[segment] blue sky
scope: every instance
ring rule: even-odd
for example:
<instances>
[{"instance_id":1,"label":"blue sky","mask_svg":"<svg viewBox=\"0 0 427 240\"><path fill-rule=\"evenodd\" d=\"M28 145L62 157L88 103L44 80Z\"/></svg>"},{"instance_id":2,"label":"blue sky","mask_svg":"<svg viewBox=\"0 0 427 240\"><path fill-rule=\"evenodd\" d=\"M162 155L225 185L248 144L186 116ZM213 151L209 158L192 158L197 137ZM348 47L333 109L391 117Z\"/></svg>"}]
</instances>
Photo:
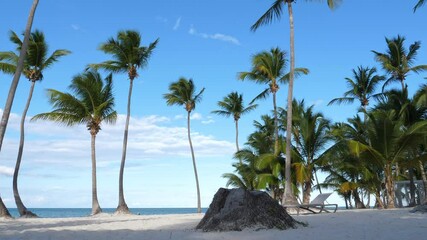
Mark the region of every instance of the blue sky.
<instances>
[{"instance_id":1,"label":"blue sky","mask_svg":"<svg viewBox=\"0 0 427 240\"><path fill-rule=\"evenodd\" d=\"M221 174L233 171L231 165L234 148L234 125L232 121L209 113L217 108L216 102L232 91L242 92L247 103L266 87L236 80L237 72L250 70L250 59L253 54L277 46L288 51L289 41L288 17L286 11L282 19L253 33L248 29L274 1L248 0L229 0L207 1L193 0L123 1L83 0L40 0L33 27L44 32L51 50L63 48L73 52L44 73L44 80L36 85L29 116L50 110L45 94L45 89L52 88L64 91L73 76L81 72L87 64L108 60L108 56L96 49L100 43L115 35L119 30L130 29L139 30L145 46L159 37L159 42L146 69L139 72L140 77L134 83L127 164L125 172L125 197L130 207L196 207L195 185L186 133L185 110L179 107L167 107L162 96L170 83L181 77L192 78L199 89L206 87L203 99L192 116L192 135L199 172L203 206L208 206L216 190L226 184ZM411 11L417 0L377 0L345 1L334 11L328 10L326 3L300 0L294 5L296 66L310 68L311 74L296 80L294 95L297 99L303 99L334 121L343 121L354 114L358 105L325 106L331 99L341 96L346 90L345 77L352 77L351 70L359 65L379 67L370 50L385 51L384 37L393 37L401 34L407 38L407 46L415 41L422 41L417 64L427 64L426 28L427 8L422 8L415 14ZM20 177L20 192L26 207L90 207L90 136L84 126L68 128L48 122L27 123L26 143ZM104 126L97 139L99 200L102 207L115 207L117 203L117 184L128 87L127 75L119 74L114 76L114 83L119 121L113 126ZM30 84L25 78L21 78L3 148L0 154L0 194L8 207L14 207L11 176L17 153L19 120L27 97ZM4 0L0 21L0 52L15 49L8 39L8 30L23 32L32 0L15 1ZM244 144L247 136L253 131L252 122L272 110L271 98L261 102L257 110L243 117L240 122L240 145ZM12 77L0 73L0 109L3 109ZM408 76L409 89L413 92L427 75ZM282 85L278 95L278 106L285 106L287 87Z\"/></svg>"}]
</instances>

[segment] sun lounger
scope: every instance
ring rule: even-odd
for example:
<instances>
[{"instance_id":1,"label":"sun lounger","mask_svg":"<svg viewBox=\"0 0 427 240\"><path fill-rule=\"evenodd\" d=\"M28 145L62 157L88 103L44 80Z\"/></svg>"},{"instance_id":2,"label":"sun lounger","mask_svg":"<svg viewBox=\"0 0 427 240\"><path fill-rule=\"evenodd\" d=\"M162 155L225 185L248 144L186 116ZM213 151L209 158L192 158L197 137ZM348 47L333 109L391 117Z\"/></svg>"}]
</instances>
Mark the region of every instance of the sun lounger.
<instances>
[{"instance_id":1,"label":"sun lounger","mask_svg":"<svg viewBox=\"0 0 427 240\"><path fill-rule=\"evenodd\" d=\"M285 208L295 208L297 211L297 215L299 215L300 209L303 209L309 211L314 214L324 212L331 212L324 208L329 206L333 206L335 207L333 211L334 213L337 211L338 205L336 204L329 204L325 203L326 199L333 193L322 193L324 194L320 194L315 198L308 204L287 205L284 205Z\"/></svg>"}]
</instances>

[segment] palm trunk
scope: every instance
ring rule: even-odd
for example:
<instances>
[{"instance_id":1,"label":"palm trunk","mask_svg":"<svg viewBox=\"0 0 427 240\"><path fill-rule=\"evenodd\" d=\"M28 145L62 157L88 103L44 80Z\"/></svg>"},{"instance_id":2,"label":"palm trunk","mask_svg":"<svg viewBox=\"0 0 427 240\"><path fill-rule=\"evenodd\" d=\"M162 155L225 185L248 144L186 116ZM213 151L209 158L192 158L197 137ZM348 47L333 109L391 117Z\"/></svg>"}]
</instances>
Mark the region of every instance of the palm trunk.
<instances>
[{"instance_id":1,"label":"palm trunk","mask_svg":"<svg viewBox=\"0 0 427 240\"><path fill-rule=\"evenodd\" d=\"M91 133L91 150L92 170L92 211L91 215L95 215L102 212L102 211L99 204L97 196L97 187L96 168L96 154L95 147L96 133Z\"/></svg>"},{"instance_id":2,"label":"palm trunk","mask_svg":"<svg viewBox=\"0 0 427 240\"><path fill-rule=\"evenodd\" d=\"M5 105L0 124L0 151L1 153L2 144L5 134L8 122L16 91L19 81L24 65L24 61L26 56L28 45L29 37L35 13L39 0L33 0L33 3L29 15L27 22L23 43L21 49L15 74L9 91L7 100ZM0 217L11 217L11 216L0 196Z\"/></svg>"},{"instance_id":3,"label":"palm trunk","mask_svg":"<svg viewBox=\"0 0 427 240\"><path fill-rule=\"evenodd\" d=\"M278 120L276 95L276 90L274 90L273 95L273 105L274 123L274 139L275 143L274 148L274 156L278 156L280 151L279 148L279 142L278 125Z\"/></svg>"},{"instance_id":4,"label":"palm trunk","mask_svg":"<svg viewBox=\"0 0 427 240\"><path fill-rule=\"evenodd\" d=\"M31 81L31 85L28 98L22 115L21 117L20 128L20 140L17 159L13 176L13 190L15 202L19 213L21 217L37 217L37 215L36 215L27 209L23 203L19 194L18 187L18 176L21 163L24 146L25 139L25 135L24 131L25 127L25 121L26 117L31 101L35 85L35 81Z\"/></svg>"},{"instance_id":5,"label":"palm trunk","mask_svg":"<svg viewBox=\"0 0 427 240\"><path fill-rule=\"evenodd\" d=\"M235 120L236 136L236 140L235 138L236 144L237 153L239 151L238 136L239 136L238 125L238 120ZM243 164L241 158L239 158L239 163L242 165Z\"/></svg>"},{"instance_id":6,"label":"palm trunk","mask_svg":"<svg viewBox=\"0 0 427 240\"><path fill-rule=\"evenodd\" d=\"M303 203L305 204L309 204L310 202L311 193L312 189L312 185L311 181L307 181L304 183L303 194Z\"/></svg>"},{"instance_id":7,"label":"palm trunk","mask_svg":"<svg viewBox=\"0 0 427 240\"><path fill-rule=\"evenodd\" d=\"M366 207L361 200L360 197L359 193L357 189L356 189L352 190L352 191L355 204L355 207L358 209L362 209L366 208Z\"/></svg>"},{"instance_id":8,"label":"palm trunk","mask_svg":"<svg viewBox=\"0 0 427 240\"><path fill-rule=\"evenodd\" d=\"M294 41L294 27L292 7L292 1L284 0L288 6L290 29L290 72L288 92L287 103L287 115L286 138L286 151L285 174L285 180L284 201L285 205L289 205L296 204L297 202L293 193L291 182L291 142L292 120L292 108L294 75L295 66Z\"/></svg>"},{"instance_id":9,"label":"palm trunk","mask_svg":"<svg viewBox=\"0 0 427 240\"><path fill-rule=\"evenodd\" d=\"M421 175L423 182L424 188L424 192L425 200L423 204L426 205L427 205L427 178L426 174L424 170L424 167L423 162L419 160L419 164Z\"/></svg>"},{"instance_id":10,"label":"palm trunk","mask_svg":"<svg viewBox=\"0 0 427 240\"><path fill-rule=\"evenodd\" d=\"M123 179L126 156L127 148L128 133L130 117L131 101L132 92L133 84L133 79L130 79L127 108L127 113L125 126L123 142L122 156L120 168L119 179L119 201L118 206L116 210L116 213L121 214L129 214L130 212L128 207L125 201L124 195L123 184Z\"/></svg>"},{"instance_id":11,"label":"palm trunk","mask_svg":"<svg viewBox=\"0 0 427 240\"><path fill-rule=\"evenodd\" d=\"M238 125L238 120L235 120L236 135L236 140L235 138L236 143L236 147L237 151L239 151L238 136L239 136ZM241 164L241 159L240 162Z\"/></svg>"},{"instance_id":12,"label":"palm trunk","mask_svg":"<svg viewBox=\"0 0 427 240\"><path fill-rule=\"evenodd\" d=\"M192 156L193 166L195 176L197 193L197 213L201 213L201 201L199 183L195 157L192 143L191 139L190 130L190 111L188 111L187 123L187 127L188 137L191 153Z\"/></svg>"},{"instance_id":13,"label":"palm trunk","mask_svg":"<svg viewBox=\"0 0 427 240\"><path fill-rule=\"evenodd\" d=\"M387 196L387 208L395 208L395 202L394 204L395 198L394 183L392 173L391 166L390 164L386 164L385 169L386 188Z\"/></svg>"}]
</instances>

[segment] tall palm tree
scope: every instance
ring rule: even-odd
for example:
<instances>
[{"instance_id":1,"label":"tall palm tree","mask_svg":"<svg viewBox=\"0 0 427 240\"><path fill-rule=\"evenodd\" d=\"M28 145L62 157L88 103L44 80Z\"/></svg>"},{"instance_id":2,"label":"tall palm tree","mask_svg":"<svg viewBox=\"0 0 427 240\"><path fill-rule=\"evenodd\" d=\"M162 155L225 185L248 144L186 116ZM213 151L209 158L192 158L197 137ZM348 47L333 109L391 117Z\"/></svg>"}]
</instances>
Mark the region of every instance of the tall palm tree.
<instances>
[{"instance_id":1,"label":"tall palm tree","mask_svg":"<svg viewBox=\"0 0 427 240\"><path fill-rule=\"evenodd\" d=\"M289 74L286 74L286 61L285 52L276 47L271 49L270 51L265 51L255 54L252 58L252 67L251 71L247 72L240 72L238 77L241 81L246 79L254 81L261 84L268 84L269 86L255 98L252 102L258 99L262 99L267 97L271 93L273 97L273 104L274 124L275 128L274 135L275 141L274 154L277 155L279 154L278 125L278 116L276 100L276 94L279 89L279 83L286 83L289 79ZM303 68L299 68L294 70L299 74L308 74L308 69Z\"/></svg>"},{"instance_id":2,"label":"tall palm tree","mask_svg":"<svg viewBox=\"0 0 427 240\"><path fill-rule=\"evenodd\" d=\"M113 73L127 73L130 82L129 87L127 106L127 113L124 133L122 154L119 177L119 201L116 213L121 214L125 214L129 213L129 209L125 201L123 186L123 177L126 158L128 133L130 117L131 100L133 84L133 80L138 77L138 69L144 68L148 63L150 57L158 42L158 39L151 43L150 43L148 47L141 46L141 36L138 32L130 30L118 32L116 39L112 38L109 39L99 47L100 50L112 56L114 60L105 61L98 64L90 64L88 68L100 69L98 68L104 69Z\"/></svg>"},{"instance_id":3,"label":"tall palm tree","mask_svg":"<svg viewBox=\"0 0 427 240\"><path fill-rule=\"evenodd\" d=\"M74 77L69 88L72 93L65 93L52 89L48 89L48 94L49 100L53 107L52 112L42 113L35 116L31 120L36 120L41 119L54 121L68 126L72 126L84 123L89 131L91 136L91 149L92 171L92 215L98 214L102 211L99 204L97 194L96 159L95 143L97 134L101 130L101 126L103 122L111 124L116 122L117 114L114 110L114 103L112 79L112 74L110 74L103 80L100 74L95 71L87 71Z\"/></svg>"},{"instance_id":4,"label":"tall palm tree","mask_svg":"<svg viewBox=\"0 0 427 240\"><path fill-rule=\"evenodd\" d=\"M26 56L29 38L32 26L33 21L39 0L33 0L32 6L30 10L24 35L24 39L23 44L18 61L17 68L14 75L5 105L4 109L0 123L0 150L1 152L2 145L6 130L11 110L16 91L19 81L24 65L24 61ZM5 217L10 218L11 216L9 212L3 202L0 195L0 217Z\"/></svg>"},{"instance_id":5,"label":"tall palm tree","mask_svg":"<svg viewBox=\"0 0 427 240\"><path fill-rule=\"evenodd\" d=\"M70 51L62 49L56 50L48 57L48 47L43 33L37 30L31 33L31 34L28 46L28 52L25 59L23 73L31 83L30 89L26 104L21 118L20 129L20 141L16 163L13 178L13 190L16 204L20 215L27 217L37 216L27 209L23 203L19 194L18 187L18 176L21 163L24 146L24 132L26 115L30 105L36 81L37 82L43 80L43 71L53 65L61 57L69 54ZM19 56L13 52L0 52L0 59L4 59L5 61L0 62L0 68L5 70L10 73L15 72L18 62ZM10 36L10 40L17 45L18 52L22 47L23 43L15 32L11 31Z\"/></svg>"},{"instance_id":6,"label":"tall palm tree","mask_svg":"<svg viewBox=\"0 0 427 240\"><path fill-rule=\"evenodd\" d=\"M271 7L251 26L251 30L255 31L261 26L270 24L276 19L280 19L283 13L282 8L287 5L289 17L290 35L290 67L289 84L287 102L287 111L289 112L287 116L286 147L286 183L284 200L284 204L295 204L296 200L292 192L291 185L291 178L290 180L291 172L291 142L292 120L292 110L293 92L293 88L295 72L295 62L294 39L294 21L292 4L297 0L274 0L274 1ZM327 0L327 4L331 9L335 8L337 4L341 0Z\"/></svg>"},{"instance_id":7,"label":"tall palm tree","mask_svg":"<svg viewBox=\"0 0 427 240\"><path fill-rule=\"evenodd\" d=\"M415 13L417 9L421 7L425 4L425 0L419 0L417 4L414 6L413 10Z\"/></svg>"},{"instance_id":8,"label":"tall palm tree","mask_svg":"<svg viewBox=\"0 0 427 240\"><path fill-rule=\"evenodd\" d=\"M345 92L343 97L339 98L335 98L328 103L328 105L335 104L348 103L352 103L357 99L360 103L361 107L366 111L369 104L369 99L381 96L381 93L375 93L376 88L379 83L385 79L385 76L377 75L376 72L377 71L375 67L372 68L368 67L358 66L357 70L353 69L353 79L349 78L344 78L346 79L349 90Z\"/></svg>"},{"instance_id":9,"label":"tall palm tree","mask_svg":"<svg viewBox=\"0 0 427 240\"><path fill-rule=\"evenodd\" d=\"M193 146L192 144L190 130L190 117L191 113L195 108L197 103L201 101L203 93L205 89L204 87L200 92L196 94L196 89L192 79L188 80L184 78L180 78L179 80L170 84L169 89L169 93L163 95L168 106L175 105L183 106L187 113L187 127L188 139L190 147L192 158L194 172L195 176L197 193L197 212L201 214L201 201L199 184L196 163Z\"/></svg>"},{"instance_id":10,"label":"tall palm tree","mask_svg":"<svg viewBox=\"0 0 427 240\"><path fill-rule=\"evenodd\" d=\"M211 112L213 113L224 116L228 117L233 116L235 124L236 132L236 151L239 151L238 136L239 131L238 130L238 122L241 116L253 110L257 107L257 104L250 104L249 106L245 107L243 102L243 98L242 94L238 94L237 92L233 92L224 97L222 101L218 101L218 106L222 109L220 110L215 110Z\"/></svg>"},{"instance_id":11,"label":"tall palm tree","mask_svg":"<svg viewBox=\"0 0 427 240\"><path fill-rule=\"evenodd\" d=\"M417 41L410 45L409 50L406 50L404 44L406 38L399 35L397 37L389 39L390 38L385 38L387 45L387 49L385 53L381 53L376 51L372 51L375 55L376 60L381 64L383 68L387 73L391 75L388 80L384 84L383 89L389 84L395 81L401 82L402 90L406 87L404 81L405 81L407 76L410 72L419 73L419 72L427 70L427 65L420 65L414 66L414 62L421 44L419 41Z\"/></svg>"}]
</instances>

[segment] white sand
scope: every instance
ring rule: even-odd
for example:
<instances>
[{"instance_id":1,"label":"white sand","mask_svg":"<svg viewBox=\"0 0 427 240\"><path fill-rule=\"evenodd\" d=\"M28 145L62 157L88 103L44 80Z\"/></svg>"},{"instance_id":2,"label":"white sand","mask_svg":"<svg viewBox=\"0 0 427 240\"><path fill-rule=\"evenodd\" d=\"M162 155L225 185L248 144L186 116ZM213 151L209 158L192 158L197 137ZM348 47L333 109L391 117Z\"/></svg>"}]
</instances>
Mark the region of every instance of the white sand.
<instances>
[{"instance_id":1,"label":"white sand","mask_svg":"<svg viewBox=\"0 0 427 240\"><path fill-rule=\"evenodd\" d=\"M0 240L20 239L48 240L52 239L69 240L97 239L102 240L112 239L116 240L121 239L131 240L158 239L238 239L246 240L255 239L316 239L320 240L345 239L371 239L380 240L427 239L427 214L409 213L409 209L399 209L397 210L364 210L338 211L337 213L294 216L297 220L306 222L310 226L282 231L276 230L261 230L257 231L247 230L240 232L220 232L209 233L193 230L203 215L195 214L175 215L137 216L113 216L104 214L96 217L49 219L18 219L10 220L0 219Z\"/></svg>"}]
</instances>

